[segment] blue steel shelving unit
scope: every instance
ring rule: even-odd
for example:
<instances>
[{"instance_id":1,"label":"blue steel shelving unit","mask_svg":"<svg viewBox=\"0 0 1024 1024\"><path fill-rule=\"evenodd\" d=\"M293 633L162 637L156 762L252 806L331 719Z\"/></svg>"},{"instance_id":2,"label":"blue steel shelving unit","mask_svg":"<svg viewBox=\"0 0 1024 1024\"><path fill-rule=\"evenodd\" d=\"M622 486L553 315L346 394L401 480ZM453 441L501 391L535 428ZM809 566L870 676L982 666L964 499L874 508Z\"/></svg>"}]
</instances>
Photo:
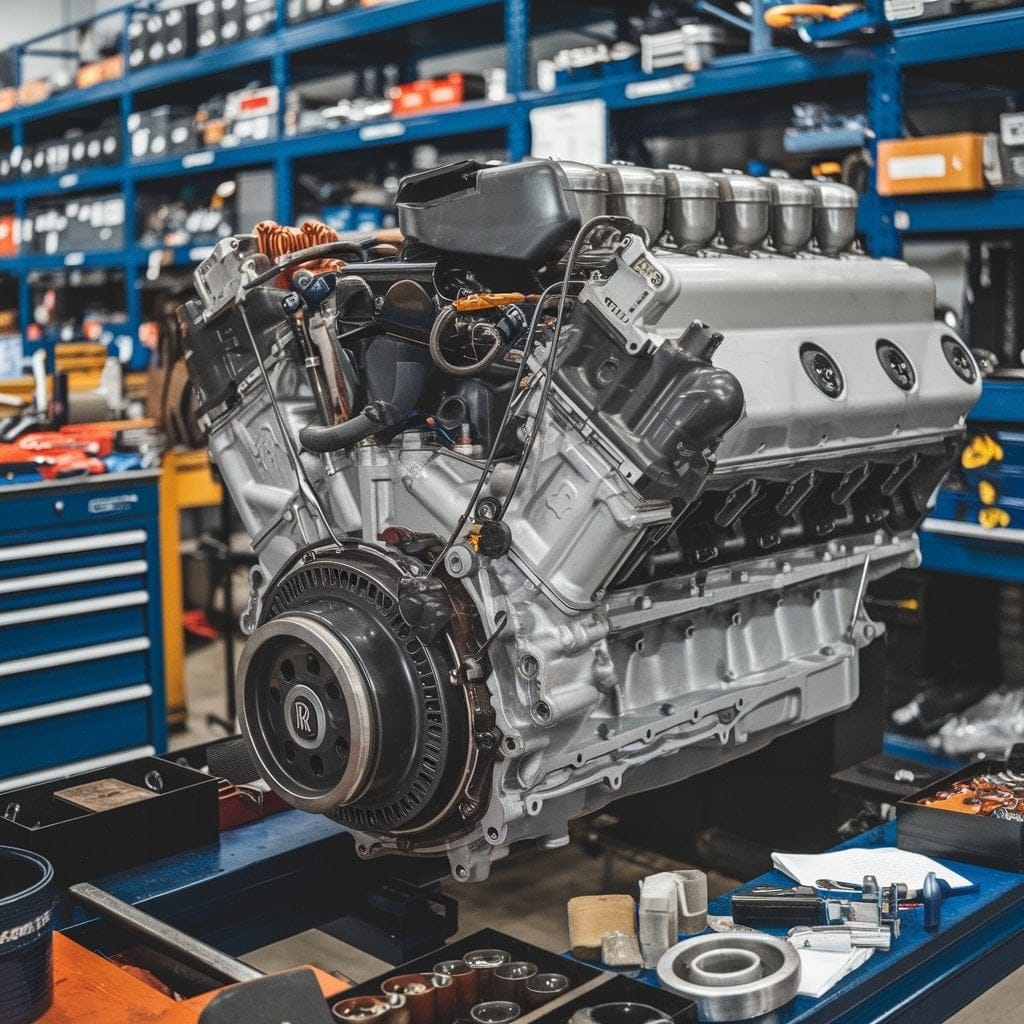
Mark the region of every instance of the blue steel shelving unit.
<instances>
[{"instance_id":1,"label":"blue steel shelving unit","mask_svg":"<svg viewBox=\"0 0 1024 1024\"><path fill-rule=\"evenodd\" d=\"M752 3L750 53L722 57L695 75L671 70L647 76L636 72L571 83L552 94L530 89L530 14L539 27L556 27L594 17L594 7L567 5L554 14L527 0L408 0L344 12L296 25L285 24L285 0L279 0L278 23L272 33L186 59L129 72L123 79L55 96L41 103L0 114L0 133L9 130L11 145L25 142L27 128L48 118L116 106L121 116L123 163L0 186L0 206L23 216L29 204L48 197L107 190L118 190L126 197L125 249L21 256L0 259L0 272L17 276L22 324L28 324L30 305L28 271L67 268L122 268L125 273L125 305L129 330L134 333L141 318L141 293L136 286L152 255L136 244L135 196L140 186L165 179L258 166L274 167L277 187L276 216L283 223L293 218L294 161L370 148L384 153L396 145L503 132L508 157L515 160L529 152L529 113L534 107L586 99L603 99L613 122L626 111L638 111L630 131L656 130L661 114L679 104L720 99L724 108L738 95L846 79L864 96L875 140L903 135L903 76L905 69L1024 50L1024 7L896 26L890 31L880 21L879 0L869 0L860 20L877 26L876 34L847 47L812 52L774 47L762 20L764 0ZM506 51L508 99L502 102L475 102L433 113L290 137L228 149L201 150L173 158L131 163L126 123L130 112L161 101L160 92L197 78L211 78L259 64L269 67L268 79L285 94L292 80L292 59L308 51L428 25L443 18L475 15L488 9L499 14ZM968 196L883 199L870 188L862 202L861 227L872 254L898 256L904 235L916 233L956 233L1024 228L1024 188ZM167 263L185 267L202 256L202 247L171 250ZM46 42L45 36L17 47L15 64ZM120 8L125 27L133 11L160 5L149 0Z\"/></svg>"}]
</instances>

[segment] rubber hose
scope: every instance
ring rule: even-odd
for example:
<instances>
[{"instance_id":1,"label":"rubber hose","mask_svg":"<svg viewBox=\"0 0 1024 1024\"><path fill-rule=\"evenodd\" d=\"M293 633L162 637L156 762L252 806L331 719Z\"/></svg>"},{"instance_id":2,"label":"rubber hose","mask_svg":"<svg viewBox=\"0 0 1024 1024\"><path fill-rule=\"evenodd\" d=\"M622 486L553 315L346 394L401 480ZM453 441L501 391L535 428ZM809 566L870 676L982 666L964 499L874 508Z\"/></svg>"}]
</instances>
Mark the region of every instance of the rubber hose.
<instances>
[{"instance_id":1,"label":"rubber hose","mask_svg":"<svg viewBox=\"0 0 1024 1024\"><path fill-rule=\"evenodd\" d=\"M458 313L453 306L448 306L438 314L432 327L429 339L429 349L430 355L436 366L448 375L460 378L473 377L493 363L502 348L500 340L496 341L482 359L474 363L463 366L452 364L444 354L441 345L441 336Z\"/></svg>"},{"instance_id":2,"label":"rubber hose","mask_svg":"<svg viewBox=\"0 0 1024 1024\"><path fill-rule=\"evenodd\" d=\"M52 938L52 913L55 897L54 875L52 865L39 854L0 845L0 1020L7 1024L27 1024L38 1019L51 1005L53 993Z\"/></svg>"},{"instance_id":3,"label":"rubber hose","mask_svg":"<svg viewBox=\"0 0 1024 1024\"><path fill-rule=\"evenodd\" d=\"M337 425L327 426L316 423L308 424L299 431L299 439L303 447L311 452L326 453L349 448L382 428L382 423L369 417L364 413L360 413L351 419Z\"/></svg>"}]
</instances>

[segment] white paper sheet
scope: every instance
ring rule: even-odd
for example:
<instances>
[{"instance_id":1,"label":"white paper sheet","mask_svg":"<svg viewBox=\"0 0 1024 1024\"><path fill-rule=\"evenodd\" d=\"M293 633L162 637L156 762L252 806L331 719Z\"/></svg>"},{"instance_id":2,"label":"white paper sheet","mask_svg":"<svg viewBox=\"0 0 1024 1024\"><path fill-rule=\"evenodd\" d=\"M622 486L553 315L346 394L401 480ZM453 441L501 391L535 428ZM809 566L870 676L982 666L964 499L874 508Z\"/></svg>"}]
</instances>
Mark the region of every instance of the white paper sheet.
<instances>
[{"instance_id":1,"label":"white paper sheet","mask_svg":"<svg viewBox=\"0 0 1024 1024\"><path fill-rule=\"evenodd\" d=\"M871 947L854 948L849 953L804 949L797 949L801 962L801 973L798 994L818 998L823 995L844 977L867 961L874 951Z\"/></svg>"},{"instance_id":2,"label":"white paper sheet","mask_svg":"<svg viewBox=\"0 0 1024 1024\"><path fill-rule=\"evenodd\" d=\"M802 885L814 886L819 879L827 879L860 885L865 875L873 875L881 886L902 882L912 890L920 890L927 872L934 871L938 879L945 880L953 891L966 891L977 887L974 883L936 861L924 855L891 847L878 848L852 848L827 852L822 854L800 854L772 853L772 860L775 867Z\"/></svg>"}]
</instances>

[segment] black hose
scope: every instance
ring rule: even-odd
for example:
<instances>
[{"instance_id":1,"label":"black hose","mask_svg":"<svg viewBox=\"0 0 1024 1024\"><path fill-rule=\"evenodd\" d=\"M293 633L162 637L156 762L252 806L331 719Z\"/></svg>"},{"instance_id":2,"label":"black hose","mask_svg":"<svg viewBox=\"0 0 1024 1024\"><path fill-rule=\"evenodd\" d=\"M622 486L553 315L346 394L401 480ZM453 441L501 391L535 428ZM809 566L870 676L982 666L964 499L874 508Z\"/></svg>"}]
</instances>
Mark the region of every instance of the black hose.
<instances>
[{"instance_id":1,"label":"black hose","mask_svg":"<svg viewBox=\"0 0 1024 1024\"><path fill-rule=\"evenodd\" d=\"M299 433L299 441L306 450L318 453L329 453L349 448L381 429L383 425L378 419L372 418L365 413L360 413L351 419L333 426L311 423L302 428Z\"/></svg>"},{"instance_id":2,"label":"black hose","mask_svg":"<svg viewBox=\"0 0 1024 1024\"><path fill-rule=\"evenodd\" d=\"M52 913L55 896L53 867L39 854L0 845L0 1020L7 1024L27 1024L38 1019L51 1006L53 991L52 950Z\"/></svg>"}]
</instances>

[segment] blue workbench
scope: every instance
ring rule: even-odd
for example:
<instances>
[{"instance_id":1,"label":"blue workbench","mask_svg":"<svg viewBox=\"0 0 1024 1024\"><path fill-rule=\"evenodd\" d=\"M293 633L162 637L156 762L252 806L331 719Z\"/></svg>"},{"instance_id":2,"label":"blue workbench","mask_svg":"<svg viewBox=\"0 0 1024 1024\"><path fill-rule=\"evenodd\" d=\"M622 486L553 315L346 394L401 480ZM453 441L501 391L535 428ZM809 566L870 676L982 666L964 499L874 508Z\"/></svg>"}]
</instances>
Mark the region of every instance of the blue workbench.
<instances>
[{"instance_id":1,"label":"blue workbench","mask_svg":"<svg viewBox=\"0 0 1024 1024\"><path fill-rule=\"evenodd\" d=\"M901 934L888 952L878 951L864 964L819 999L800 996L776 1012L756 1019L762 1024L875 1024L900 1021L920 1023L944 1020L1024 962L1024 875L944 861L978 886L977 891L951 896L943 902L941 927L935 933L924 930L922 907L901 912ZM896 822L869 831L842 846L847 847L895 846ZM756 884L794 885L793 880L774 870L741 887L745 889ZM710 901L709 914L730 915L730 893ZM655 971L643 971L641 980L657 986Z\"/></svg>"},{"instance_id":2,"label":"blue workbench","mask_svg":"<svg viewBox=\"0 0 1024 1024\"><path fill-rule=\"evenodd\" d=\"M191 935L235 956L310 929L352 919L357 923L347 940L379 958L409 959L444 943L455 930L454 913L448 918L423 913L424 902L443 905L446 899L436 892L436 881L447 872L447 860L387 857L372 861L358 860L346 829L322 816L291 809L222 833L218 842L90 881L114 896ZM94 916L64 900L58 908L57 928L83 945L109 954L121 950L125 937ZM395 930L387 913L373 914L381 900L367 900L368 894L382 892L396 903L421 898L405 922L407 930Z\"/></svg>"},{"instance_id":3,"label":"blue workbench","mask_svg":"<svg viewBox=\"0 0 1024 1024\"><path fill-rule=\"evenodd\" d=\"M352 912L352 899L383 879L417 876L421 885L439 877L443 862L391 857L371 863L357 861L344 829L322 817L291 810L224 833L218 843L94 881L102 888L157 917L235 955ZM801 997L773 1015L760 1019L761 1024L860 1024L902 1021L939 1021L956 1011L1024 962L1024 876L955 862L953 868L979 886L976 892L953 896L944 902L941 929L926 933L920 908L903 912L901 936L889 952L879 952L820 999ZM90 947L112 952L119 938L105 924L65 904L59 926L65 933ZM868 832L844 845L869 847L895 844L895 827L893 823ZM728 894L711 902L710 913L724 916L730 911ZM793 884L776 871L748 883ZM649 984L657 984L653 970L637 975ZM420 945L430 938L419 934Z\"/></svg>"}]
</instances>

